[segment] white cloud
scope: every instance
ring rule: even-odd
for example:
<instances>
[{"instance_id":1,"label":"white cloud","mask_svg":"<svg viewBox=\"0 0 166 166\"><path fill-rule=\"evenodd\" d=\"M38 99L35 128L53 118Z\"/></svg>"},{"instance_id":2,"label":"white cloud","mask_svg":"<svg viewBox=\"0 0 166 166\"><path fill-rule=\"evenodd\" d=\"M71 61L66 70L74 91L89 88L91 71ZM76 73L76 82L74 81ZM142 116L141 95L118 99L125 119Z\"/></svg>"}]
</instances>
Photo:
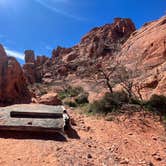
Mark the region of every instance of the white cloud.
<instances>
[{"instance_id":1,"label":"white cloud","mask_svg":"<svg viewBox=\"0 0 166 166\"><path fill-rule=\"evenodd\" d=\"M82 21L80 20L84 20L85 19L78 16L74 15L63 10L57 8L57 7L51 5L50 6L48 2L44 2L44 0L35 0L35 1L44 7L55 12L64 16L67 17L77 20ZM54 0L54 3L64 3L64 4L69 2L69 0Z\"/></svg>"},{"instance_id":2,"label":"white cloud","mask_svg":"<svg viewBox=\"0 0 166 166\"><path fill-rule=\"evenodd\" d=\"M11 56L19 59L24 60L24 54L21 53L17 51L8 49L9 48L5 48L5 50L8 56Z\"/></svg>"}]
</instances>

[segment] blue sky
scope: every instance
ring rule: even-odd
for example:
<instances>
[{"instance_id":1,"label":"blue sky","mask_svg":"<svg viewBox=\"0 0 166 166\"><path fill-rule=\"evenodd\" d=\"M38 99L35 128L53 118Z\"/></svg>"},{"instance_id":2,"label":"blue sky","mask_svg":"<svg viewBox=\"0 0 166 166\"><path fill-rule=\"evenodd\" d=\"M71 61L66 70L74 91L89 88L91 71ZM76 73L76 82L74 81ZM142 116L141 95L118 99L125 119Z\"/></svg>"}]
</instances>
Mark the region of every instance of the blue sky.
<instances>
[{"instance_id":1,"label":"blue sky","mask_svg":"<svg viewBox=\"0 0 166 166\"><path fill-rule=\"evenodd\" d=\"M124 17L131 18L135 22L137 29L146 22L157 19L166 14L166 0L98 0L0 0L0 41L5 47L8 53L9 54L17 57L21 63L23 58L23 53L25 49L33 49L37 55L43 55L51 56L51 50L58 45L66 47L72 46L78 43L83 35L87 32L94 27L103 25L103 24L112 22L114 17Z\"/></svg>"}]
</instances>

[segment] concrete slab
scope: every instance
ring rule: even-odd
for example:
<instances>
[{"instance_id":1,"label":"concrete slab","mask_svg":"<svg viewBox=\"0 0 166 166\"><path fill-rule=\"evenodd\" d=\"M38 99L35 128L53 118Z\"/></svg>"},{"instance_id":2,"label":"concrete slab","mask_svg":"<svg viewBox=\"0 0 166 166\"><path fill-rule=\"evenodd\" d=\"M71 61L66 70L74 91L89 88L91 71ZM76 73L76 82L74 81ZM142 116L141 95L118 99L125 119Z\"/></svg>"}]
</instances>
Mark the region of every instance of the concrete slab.
<instances>
[{"instance_id":1,"label":"concrete slab","mask_svg":"<svg viewBox=\"0 0 166 166\"><path fill-rule=\"evenodd\" d=\"M1 107L0 110L0 130L8 130L23 131L27 131L46 132L63 132L64 130L65 122L63 118L63 107L61 106L50 106L39 104L23 104L19 105L15 105L6 107Z\"/></svg>"}]
</instances>

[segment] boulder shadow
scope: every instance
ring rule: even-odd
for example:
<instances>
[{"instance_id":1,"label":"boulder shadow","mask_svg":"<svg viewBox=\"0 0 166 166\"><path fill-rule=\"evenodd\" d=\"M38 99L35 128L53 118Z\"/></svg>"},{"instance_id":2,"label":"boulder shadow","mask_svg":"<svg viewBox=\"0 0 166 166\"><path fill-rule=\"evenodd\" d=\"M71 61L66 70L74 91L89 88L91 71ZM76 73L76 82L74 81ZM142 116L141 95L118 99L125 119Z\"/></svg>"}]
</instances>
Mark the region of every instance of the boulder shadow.
<instances>
[{"instance_id":1,"label":"boulder shadow","mask_svg":"<svg viewBox=\"0 0 166 166\"><path fill-rule=\"evenodd\" d=\"M66 129L65 127L65 134L66 134L68 138L73 139L80 139L80 137L75 129L71 127L73 126L69 125Z\"/></svg>"},{"instance_id":2,"label":"boulder shadow","mask_svg":"<svg viewBox=\"0 0 166 166\"><path fill-rule=\"evenodd\" d=\"M0 138L11 139L25 139L29 140L27 139L32 140L30 139L35 140L47 140L45 141L50 140L64 142L68 141L67 140L65 136L63 134L59 133L55 133L39 132L29 132L25 131L27 132L23 131L0 131Z\"/></svg>"}]
</instances>

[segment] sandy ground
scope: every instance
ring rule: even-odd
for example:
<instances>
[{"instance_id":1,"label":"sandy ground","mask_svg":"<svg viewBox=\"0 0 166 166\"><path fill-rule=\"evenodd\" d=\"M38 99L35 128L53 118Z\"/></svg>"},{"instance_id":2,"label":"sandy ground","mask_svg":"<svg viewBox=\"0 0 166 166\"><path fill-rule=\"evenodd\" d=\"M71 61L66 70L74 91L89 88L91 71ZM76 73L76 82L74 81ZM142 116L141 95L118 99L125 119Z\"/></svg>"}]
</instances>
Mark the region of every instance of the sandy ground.
<instances>
[{"instance_id":1,"label":"sandy ground","mask_svg":"<svg viewBox=\"0 0 166 166\"><path fill-rule=\"evenodd\" d=\"M166 166L166 137L164 127L159 122L149 115L142 122L143 116L138 113L136 113L129 118L125 116L121 116L113 121L107 121L102 118L98 118L91 116L80 114L75 111L70 110L69 113L76 123L70 131L67 140L63 137L59 135L38 134L30 133L22 133L0 132L0 165L5 166L94 166L116 166L120 165L139 166Z\"/></svg>"}]
</instances>

